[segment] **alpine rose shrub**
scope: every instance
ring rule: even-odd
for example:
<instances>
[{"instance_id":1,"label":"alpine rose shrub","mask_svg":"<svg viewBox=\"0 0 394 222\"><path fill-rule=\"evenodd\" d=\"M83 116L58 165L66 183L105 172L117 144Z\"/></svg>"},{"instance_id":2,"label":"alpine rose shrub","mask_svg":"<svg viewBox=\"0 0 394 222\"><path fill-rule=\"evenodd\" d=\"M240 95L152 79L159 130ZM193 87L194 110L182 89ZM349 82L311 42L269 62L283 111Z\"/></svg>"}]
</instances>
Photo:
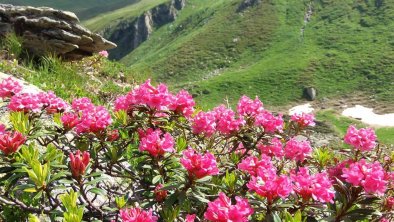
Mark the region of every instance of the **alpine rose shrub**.
<instances>
[{"instance_id":1,"label":"alpine rose shrub","mask_svg":"<svg viewBox=\"0 0 394 222\"><path fill-rule=\"evenodd\" d=\"M291 116L291 120L292 122L296 122L301 128L304 128L310 126L315 126L315 118L313 114L301 113L296 113Z\"/></svg>"},{"instance_id":2,"label":"alpine rose shrub","mask_svg":"<svg viewBox=\"0 0 394 222\"><path fill-rule=\"evenodd\" d=\"M174 141L172 136L168 133L164 133L159 129L155 130L151 129L148 129L144 134L143 132L144 135L139 134L142 138L139 146L139 150L142 151L146 151L151 155L154 157L162 156L167 152L174 152Z\"/></svg>"},{"instance_id":3,"label":"alpine rose shrub","mask_svg":"<svg viewBox=\"0 0 394 222\"><path fill-rule=\"evenodd\" d=\"M285 157L292 160L301 161L301 162L305 160L305 158L311 154L312 152L312 148L309 141L298 141L297 139L293 138L286 143L284 150L284 153Z\"/></svg>"},{"instance_id":4,"label":"alpine rose shrub","mask_svg":"<svg viewBox=\"0 0 394 222\"><path fill-rule=\"evenodd\" d=\"M272 138L272 140L268 143L270 144L264 144L260 143L256 146L260 149L261 153L262 153L271 157L279 157L277 158L283 157L284 153L283 149L283 145L279 138L274 137L276 138Z\"/></svg>"},{"instance_id":5,"label":"alpine rose shrub","mask_svg":"<svg viewBox=\"0 0 394 222\"><path fill-rule=\"evenodd\" d=\"M180 163L186 168L189 173L190 178L195 178L199 179L204 177L206 176L215 175L219 173L215 157L211 153L207 153L204 155L202 155L198 153L194 150L190 148L184 151L183 152L183 158L180 159Z\"/></svg>"},{"instance_id":6,"label":"alpine rose shrub","mask_svg":"<svg viewBox=\"0 0 394 222\"><path fill-rule=\"evenodd\" d=\"M5 79L1 82L0 83L0 98L7 98L11 97L16 94L20 93L22 90L22 86L16 79L15 81L12 77L8 77L10 78Z\"/></svg>"},{"instance_id":7,"label":"alpine rose shrub","mask_svg":"<svg viewBox=\"0 0 394 222\"><path fill-rule=\"evenodd\" d=\"M335 196L335 192L332 184L326 173L318 173L314 175L310 175L308 167L301 167L297 173L292 173L291 178L294 184L294 190L298 195L302 197L302 199L308 201L311 197L316 201L325 202L329 202L333 203L333 200Z\"/></svg>"},{"instance_id":8,"label":"alpine rose shrub","mask_svg":"<svg viewBox=\"0 0 394 222\"><path fill-rule=\"evenodd\" d=\"M347 131L346 136L345 134L344 140L347 144L351 145L355 148L361 151L371 151L376 145L376 136L374 131L370 128L362 128L358 130L353 126L350 126Z\"/></svg>"},{"instance_id":9,"label":"alpine rose shrub","mask_svg":"<svg viewBox=\"0 0 394 222\"><path fill-rule=\"evenodd\" d=\"M250 206L247 199L239 197L235 197L236 204L232 205L230 198L226 196L222 191L218 198L212 202L208 203L208 208L204 215L205 219L209 221L216 222L221 222L234 221L245 222L249 221L248 218L253 212L253 210Z\"/></svg>"},{"instance_id":10,"label":"alpine rose shrub","mask_svg":"<svg viewBox=\"0 0 394 222\"><path fill-rule=\"evenodd\" d=\"M388 181L386 179L386 173L383 168L379 162L369 163L364 159L362 159L358 162L350 164L349 168L344 168L343 171L342 177L344 177L346 181L350 183L355 186L362 186L367 193L375 193L381 195L385 193L387 186Z\"/></svg>"},{"instance_id":11,"label":"alpine rose shrub","mask_svg":"<svg viewBox=\"0 0 394 222\"><path fill-rule=\"evenodd\" d=\"M342 144L333 144L325 148L313 148L313 143L304 138L312 133L310 127L315 125L313 114L296 114L290 117L265 110L260 100L242 96L233 111L230 106L220 105L210 110L196 110L193 97L185 90L172 94L164 84L153 85L149 80L142 84L134 87L126 95L119 95L111 105L99 106L86 97L74 99L71 104L57 97L53 92L21 93L17 83L8 80L2 82L3 101L11 113L9 122L0 125L0 217L5 221L27 221L39 216L52 220L69 222L94 221L128 222L177 221L183 222L202 221L236 222L249 221L308 221L312 219L320 221L394 221L394 155L390 147L379 143L372 129L360 129L350 126ZM345 143L350 144L355 149L342 149ZM96 54L96 61L102 61L102 57Z\"/></svg>"}]
</instances>

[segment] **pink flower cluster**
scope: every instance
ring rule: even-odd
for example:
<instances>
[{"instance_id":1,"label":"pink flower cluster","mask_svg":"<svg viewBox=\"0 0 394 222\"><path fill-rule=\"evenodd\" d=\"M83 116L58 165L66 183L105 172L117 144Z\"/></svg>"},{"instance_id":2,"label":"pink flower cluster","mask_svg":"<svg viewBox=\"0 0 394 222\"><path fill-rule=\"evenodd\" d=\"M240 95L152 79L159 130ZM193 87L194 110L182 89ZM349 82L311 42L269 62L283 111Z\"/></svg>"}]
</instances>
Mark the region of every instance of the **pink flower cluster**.
<instances>
[{"instance_id":1,"label":"pink flower cluster","mask_svg":"<svg viewBox=\"0 0 394 222\"><path fill-rule=\"evenodd\" d=\"M261 153L267 155L271 157L279 157L277 158L283 157L284 153L283 149L283 145L280 139L279 139L275 137L275 138L272 139L269 144L265 144L259 143L257 146L258 149L260 149Z\"/></svg>"},{"instance_id":2,"label":"pink flower cluster","mask_svg":"<svg viewBox=\"0 0 394 222\"><path fill-rule=\"evenodd\" d=\"M227 108L223 105L218 106L211 111L206 112L200 111L192 120L192 128L194 134L202 134L208 137L212 136L217 131L225 135L229 135L234 132L237 132L246 122L253 121L254 125L263 127L265 132L268 133L280 132L283 128L283 123L282 115L276 116L269 112L263 109L263 104L257 97L254 101L244 95L240 100L237 106L238 117L235 112Z\"/></svg>"},{"instance_id":3,"label":"pink flower cluster","mask_svg":"<svg viewBox=\"0 0 394 222\"><path fill-rule=\"evenodd\" d=\"M255 117L255 125L257 126L261 126L263 127L265 132L268 133L275 133L276 131L280 132L282 131L284 122L282 118L282 116L280 113L278 116L274 116L272 113L265 110L264 110Z\"/></svg>"},{"instance_id":4,"label":"pink flower cluster","mask_svg":"<svg viewBox=\"0 0 394 222\"><path fill-rule=\"evenodd\" d=\"M270 157L267 156L263 154L260 160L256 157L254 156L250 156L246 158L240 163L238 165L238 169L239 169L250 174L251 176L255 176L259 173L258 172L264 169L266 171L272 171L274 174L276 171L271 161Z\"/></svg>"},{"instance_id":5,"label":"pink flower cluster","mask_svg":"<svg viewBox=\"0 0 394 222\"><path fill-rule=\"evenodd\" d=\"M301 162L312 153L312 148L309 141L298 141L297 139L293 138L286 143L284 150L284 154L286 158L293 160L299 161Z\"/></svg>"},{"instance_id":6,"label":"pink flower cluster","mask_svg":"<svg viewBox=\"0 0 394 222\"><path fill-rule=\"evenodd\" d=\"M314 175L310 175L308 167L301 167L297 173L291 173L291 178L294 184L293 190L306 201L312 198L316 201L323 202L329 202L333 203L333 200L335 196L335 192L332 184L329 178L325 172L321 173L318 173Z\"/></svg>"},{"instance_id":7,"label":"pink flower cluster","mask_svg":"<svg viewBox=\"0 0 394 222\"><path fill-rule=\"evenodd\" d=\"M346 134L344 138L345 143L351 145L357 149L361 151L369 151L373 149L376 145L376 135L373 129L369 128L362 128L358 130L352 125L348 128L348 129Z\"/></svg>"},{"instance_id":8,"label":"pink flower cluster","mask_svg":"<svg viewBox=\"0 0 394 222\"><path fill-rule=\"evenodd\" d=\"M19 82L15 80L11 77L8 78L3 80L0 84L0 98L8 98L13 96L21 92L22 90L22 86Z\"/></svg>"},{"instance_id":9,"label":"pink flower cluster","mask_svg":"<svg viewBox=\"0 0 394 222\"><path fill-rule=\"evenodd\" d=\"M69 107L68 103L61 99L56 96L53 92L50 91L46 93L43 92L34 94L35 93L29 93L17 94L11 97L10 104L9 102L8 108L12 111L34 112L36 113L45 110L49 114L66 111Z\"/></svg>"},{"instance_id":10,"label":"pink flower cluster","mask_svg":"<svg viewBox=\"0 0 394 222\"><path fill-rule=\"evenodd\" d=\"M350 164L349 168L344 168L342 176L347 182L355 186L362 186L367 193L375 193L380 195L384 194L387 188L387 174L379 162L367 163L365 159L359 160L361 161Z\"/></svg>"},{"instance_id":11,"label":"pink flower cluster","mask_svg":"<svg viewBox=\"0 0 394 222\"><path fill-rule=\"evenodd\" d=\"M262 112L264 111L263 104L257 97L253 100L246 96L242 96L239 101L237 107L237 111L239 115L244 116L256 117L258 115Z\"/></svg>"},{"instance_id":12,"label":"pink flower cluster","mask_svg":"<svg viewBox=\"0 0 394 222\"><path fill-rule=\"evenodd\" d=\"M194 134L202 134L205 136L209 137L215 133L216 131L216 118L215 113L211 111L209 112L205 112L201 111L193 118L192 123L192 129Z\"/></svg>"},{"instance_id":13,"label":"pink flower cluster","mask_svg":"<svg viewBox=\"0 0 394 222\"><path fill-rule=\"evenodd\" d=\"M248 217L253 214L253 210L248 202L248 200L240 197L235 197L236 201L236 204L232 205L230 198L226 196L223 192L219 192L219 197L215 200L209 203L207 210L204 215L205 219L209 221L216 222L227 222L231 221L238 222L245 222L249 221Z\"/></svg>"},{"instance_id":14,"label":"pink flower cluster","mask_svg":"<svg viewBox=\"0 0 394 222\"><path fill-rule=\"evenodd\" d=\"M277 170L272 163L270 158L263 154L260 161L257 157L248 157L241 162L237 167L241 170L247 172L251 175L251 179L247 185L250 191L255 191L259 195L267 198L270 202L280 197L285 199L292 191L292 186L290 178L284 175L278 176L276 172Z\"/></svg>"},{"instance_id":15,"label":"pink flower cluster","mask_svg":"<svg viewBox=\"0 0 394 222\"><path fill-rule=\"evenodd\" d=\"M122 209L119 214L120 218L121 218L122 222L154 222L158 221L158 217L154 216L151 208L149 211L142 210L142 209L138 207L136 208Z\"/></svg>"},{"instance_id":16,"label":"pink flower cluster","mask_svg":"<svg viewBox=\"0 0 394 222\"><path fill-rule=\"evenodd\" d=\"M290 178L284 175L279 176L271 170L260 170L257 177L253 176L247 185L250 191L255 191L259 195L266 198L270 202L279 198L286 198L292 191L292 184Z\"/></svg>"},{"instance_id":17,"label":"pink flower cluster","mask_svg":"<svg viewBox=\"0 0 394 222\"><path fill-rule=\"evenodd\" d=\"M234 112L230 109L227 109L223 104L213 109L213 111L206 112L200 111L192 120L192 125L193 133L198 134L202 134L208 137L212 135L217 131L225 135L228 135L239 130L240 128L245 122L243 119L237 119Z\"/></svg>"},{"instance_id":18,"label":"pink flower cluster","mask_svg":"<svg viewBox=\"0 0 394 222\"><path fill-rule=\"evenodd\" d=\"M215 158L213 154L209 153L209 152L204 155L202 155L198 153L194 150L190 148L186 149L188 150L183 151L183 158L180 159L181 164L188 170L189 176L191 179L195 178L199 179L210 175L215 175L219 173L219 169L217 167L217 163Z\"/></svg>"},{"instance_id":19,"label":"pink flower cluster","mask_svg":"<svg viewBox=\"0 0 394 222\"><path fill-rule=\"evenodd\" d=\"M263 127L266 133L273 133L277 131L282 131L284 122L280 113L277 117L271 113L263 108L263 104L257 97L253 100L246 96L242 96L238 103L237 108L238 113L240 116L240 118L245 118L253 121L255 126L259 126Z\"/></svg>"},{"instance_id":20,"label":"pink flower cluster","mask_svg":"<svg viewBox=\"0 0 394 222\"><path fill-rule=\"evenodd\" d=\"M313 114L301 113L302 114L296 113L291 116L291 120L292 122L296 122L300 128L304 128L310 126L315 126L315 118Z\"/></svg>"},{"instance_id":21,"label":"pink flower cluster","mask_svg":"<svg viewBox=\"0 0 394 222\"><path fill-rule=\"evenodd\" d=\"M64 128L68 130L73 129L75 126L75 130L78 134L89 133L99 133L103 131L112 123L112 119L109 112L105 107L101 106L96 106L87 98L81 98L79 99L75 99L72 103L72 107L74 112L65 113L61 118Z\"/></svg>"},{"instance_id":22,"label":"pink flower cluster","mask_svg":"<svg viewBox=\"0 0 394 222\"><path fill-rule=\"evenodd\" d=\"M174 140L172 136L168 133L164 133L159 129L154 130L150 128L144 132L140 130L139 132L140 138L139 150L142 151L147 151L151 156L155 157L162 156L167 152L175 152L174 147Z\"/></svg>"},{"instance_id":23,"label":"pink flower cluster","mask_svg":"<svg viewBox=\"0 0 394 222\"><path fill-rule=\"evenodd\" d=\"M104 51L101 51L98 53L101 57L108 58L109 54L106 50L102 50Z\"/></svg>"},{"instance_id":24,"label":"pink flower cluster","mask_svg":"<svg viewBox=\"0 0 394 222\"><path fill-rule=\"evenodd\" d=\"M170 93L166 85L160 84L156 87L152 86L149 79L146 82L140 85L135 88L125 96L121 96L116 99L115 104L115 111L124 110L126 111L136 106L147 106L153 109L160 111L165 111L170 110L183 115L186 117L190 117L194 111L194 107L195 103L191 95L186 91L181 91L175 96Z\"/></svg>"}]
</instances>

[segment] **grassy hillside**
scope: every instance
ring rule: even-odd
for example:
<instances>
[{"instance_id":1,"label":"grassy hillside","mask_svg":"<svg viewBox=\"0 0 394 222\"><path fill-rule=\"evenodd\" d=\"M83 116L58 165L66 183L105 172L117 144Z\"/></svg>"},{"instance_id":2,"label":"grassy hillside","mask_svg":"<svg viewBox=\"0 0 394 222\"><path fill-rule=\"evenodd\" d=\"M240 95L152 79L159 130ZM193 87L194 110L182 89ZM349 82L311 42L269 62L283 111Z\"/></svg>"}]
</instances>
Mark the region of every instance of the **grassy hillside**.
<instances>
[{"instance_id":1,"label":"grassy hillside","mask_svg":"<svg viewBox=\"0 0 394 222\"><path fill-rule=\"evenodd\" d=\"M143 12L148 10L153 7L165 2L169 2L169 0L143 0L119 9L105 13L99 15L83 22L87 27L93 31L99 31L112 26L122 20L131 20L137 16L141 15Z\"/></svg>"},{"instance_id":2,"label":"grassy hillside","mask_svg":"<svg viewBox=\"0 0 394 222\"><path fill-rule=\"evenodd\" d=\"M104 13L109 11L113 11L138 2L142 0L109 0L111 1L105 0L4 0L0 3L7 3L17 5L45 6L66 10L72 11L76 13L81 20L84 20L95 16L101 13Z\"/></svg>"},{"instance_id":3,"label":"grassy hillside","mask_svg":"<svg viewBox=\"0 0 394 222\"><path fill-rule=\"evenodd\" d=\"M233 100L243 94L258 95L267 103L275 106L301 99L303 87L312 86L317 88L320 98L337 96L357 91L362 91L376 95L376 100L394 102L394 66L392 62L394 58L394 3L388 1L330 0L312 0L313 10L311 21L307 24L303 36L300 31L304 24L304 16L311 1L275 0L263 0L260 5L236 12L242 0L188 0L186 8L181 11L176 21L155 31L147 41L121 60L136 72L151 76L157 81L167 82L174 88L185 87L192 91L199 101L208 107L221 102L226 98ZM130 6L122 15L119 10L87 21L88 26L98 30L110 21L124 16L134 7ZM154 4L157 0L145 1L144 5ZM140 7L131 14L143 11L144 7Z\"/></svg>"}]
</instances>

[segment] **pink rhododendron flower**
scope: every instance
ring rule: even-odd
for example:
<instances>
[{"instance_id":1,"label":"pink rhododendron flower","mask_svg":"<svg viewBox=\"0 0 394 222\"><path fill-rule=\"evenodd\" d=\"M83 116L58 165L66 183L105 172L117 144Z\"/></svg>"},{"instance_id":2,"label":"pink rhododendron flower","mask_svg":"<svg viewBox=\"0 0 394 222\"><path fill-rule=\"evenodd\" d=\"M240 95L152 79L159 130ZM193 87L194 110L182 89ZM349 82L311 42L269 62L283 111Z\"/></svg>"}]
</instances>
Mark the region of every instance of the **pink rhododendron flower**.
<instances>
[{"instance_id":1,"label":"pink rhododendron flower","mask_svg":"<svg viewBox=\"0 0 394 222\"><path fill-rule=\"evenodd\" d=\"M103 57L107 58L109 55L109 53L105 50L103 50L98 53L98 54Z\"/></svg>"},{"instance_id":2,"label":"pink rhododendron flower","mask_svg":"<svg viewBox=\"0 0 394 222\"><path fill-rule=\"evenodd\" d=\"M81 111L86 110L86 109L90 110L94 109L95 106L94 105L89 98L84 97L82 98L74 99L72 103L72 109L78 112Z\"/></svg>"},{"instance_id":3,"label":"pink rhododendron flower","mask_svg":"<svg viewBox=\"0 0 394 222\"><path fill-rule=\"evenodd\" d=\"M80 123L76 125L75 131L79 134L86 133L98 133L104 130L112 123L112 119L109 113L105 108L101 106L96 106L98 107L92 106L94 107L85 107L80 118Z\"/></svg>"},{"instance_id":4,"label":"pink rhododendron flower","mask_svg":"<svg viewBox=\"0 0 394 222\"><path fill-rule=\"evenodd\" d=\"M335 192L333 188L332 184L326 173L319 173L314 175L310 175L308 167L301 167L297 173L291 173L291 178L294 184L294 191L299 195L306 201L312 198L316 201L323 202L329 202L333 203L333 200L335 196Z\"/></svg>"},{"instance_id":5,"label":"pink rhododendron flower","mask_svg":"<svg viewBox=\"0 0 394 222\"><path fill-rule=\"evenodd\" d=\"M187 91L183 90L182 90L175 96L174 96L173 100L169 106L170 110L172 110L186 117L190 117L193 114L194 110L195 102L192 97Z\"/></svg>"},{"instance_id":6,"label":"pink rhododendron flower","mask_svg":"<svg viewBox=\"0 0 394 222\"><path fill-rule=\"evenodd\" d=\"M43 105L40 98L37 94L28 93L24 93L22 94L17 94L11 97L11 99L8 105L8 108L12 111L16 111L16 112L20 111L25 112L36 112L34 113L40 112L43 106Z\"/></svg>"},{"instance_id":7,"label":"pink rhododendron flower","mask_svg":"<svg viewBox=\"0 0 394 222\"><path fill-rule=\"evenodd\" d=\"M342 181L345 181L345 178L342 177L343 171L342 173L343 168L345 168L349 167L350 163L351 164L355 162L351 159L349 159L341 162L333 166L328 168L327 171L328 174L330 179L334 182L335 182L336 178L337 178Z\"/></svg>"},{"instance_id":8,"label":"pink rhododendron flower","mask_svg":"<svg viewBox=\"0 0 394 222\"><path fill-rule=\"evenodd\" d=\"M13 133L10 132L0 135L0 150L6 155L8 155L17 152L20 146L26 141L26 137L23 136L20 132L16 131Z\"/></svg>"},{"instance_id":9,"label":"pink rhododendron flower","mask_svg":"<svg viewBox=\"0 0 394 222\"><path fill-rule=\"evenodd\" d=\"M257 126L261 126L263 127L265 132L269 133L280 132L282 131L284 122L282 118L282 115L280 114L277 116L275 116L271 113L265 110L256 116L255 125Z\"/></svg>"},{"instance_id":10,"label":"pink rhododendron flower","mask_svg":"<svg viewBox=\"0 0 394 222\"><path fill-rule=\"evenodd\" d=\"M141 137L140 140L139 150L141 151L145 151L149 152L150 155L154 157L162 156L167 152L174 152L174 140L172 136L168 133L164 133L159 129L153 130L151 129L146 131L146 134Z\"/></svg>"},{"instance_id":11,"label":"pink rhododendron flower","mask_svg":"<svg viewBox=\"0 0 394 222\"><path fill-rule=\"evenodd\" d=\"M164 201L168 194L168 191L166 190L162 190L163 186L162 184L158 184L155 188L154 193L155 198L157 202L161 202Z\"/></svg>"},{"instance_id":12,"label":"pink rhododendron flower","mask_svg":"<svg viewBox=\"0 0 394 222\"><path fill-rule=\"evenodd\" d=\"M271 158L265 155L262 155L260 161L257 157L253 156L250 156L241 161L243 162L238 164L238 169L239 169L250 174L252 176L256 176L258 172L264 169L265 170L272 171L270 172L276 173L276 170L271 161Z\"/></svg>"},{"instance_id":13,"label":"pink rhododendron flower","mask_svg":"<svg viewBox=\"0 0 394 222\"><path fill-rule=\"evenodd\" d=\"M43 107L47 112L49 114L57 113L58 112L62 112L66 111L69 107L69 106L70 105L60 98L59 98L51 91L50 91L46 93L39 93L38 96Z\"/></svg>"},{"instance_id":14,"label":"pink rhododendron flower","mask_svg":"<svg viewBox=\"0 0 394 222\"><path fill-rule=\"evenodd\" d=\"M157 87L153 87L148 79L146 82L133 89L127 96L127 99L130 105L146 105L154 109L159 110L168 110L168 107L171 103L173 99L173 95L170 94L166 85L160 83Z\"/></svg>"},{"instance_id":15,"label":"pink rhododendron flower","mask_svg":"<svg viewBox=\"0 0 394 222\"><path fill-rule=\"evenodd\" d=\"M117 111L115 112L122 110L127 111L129 108L131 104L128 101L127 96L120 96L116 98L114 105L114 111Z\"/></svg>"},{"instance_id":16,"label":"pink rhododendron flower","mask_svg":"<svg viewBox=\"0 0 394 222\"><path fill-rule=\"evenodd\" d=\"M149 211L145 211L138 207L137 208L121 209L119 215L122 221L123 222L154 222L158 221L158 217L154 216L151 208Z\"/></svg>"},{"instance_id":17,"label":"pink rhododendron flower","mask_svg":"<svg viewBox=\"0 0 394 222\"><path fill-rule=\"evenodd\" d=\"M188 214L186 217L185 222L194 222L196 217L196 215L194 214Z\"/></svg>"},{"instance_id":18,"label":"pink rhododendron flower","mask_svg":"<svg viewBox=\"0 0 394 222\"><path fill-rule=\"evenodd\" d=\"M6 133L6 129L5 125L1 124L0 125L0 135L2 135Z\"/></svg>"},{"instance_id":19,"label":"pink rhododendron flower","mask_svg":"<svg viewBox=\"0 0 394 222\"><path fill-rule=\"evenodd\" d=\"M14 96L16 94L20 93L22 90L22 86L19 82L15 80L11 77L4 79L0 84L0 98L6 98Z\"/></svg>"},{"instance_id":20,"label":"pink rhododendron flower","mask_svg":"<svg viewBox=\"0 0 394 222\"><path fill-rule=\"evenodd\" d=\"M312 148L309 142L310 141L298 141L294 138L291 138L286 144L284 150L285 157L292 160L300 161L302 162L308 155L309 157L312 151Z\"/></svg>"},{"instance_id":21,"label":"pink rhododendron flower","mask_svg":"<svg viewBox=\"0 0 394 222\"><path fill-rule=\"evenodd\" d=\"M301 113L301 114L296 113L291 116L291 121L298 123L298 125L302 128L304 128L310 126L315 126L315 119L314 114Z\"/></svg>"},{"instance_id":22,"label":"pink rhododendron flower","mask_svg":"<svg viewBox=\"0 0 394 222\"><path fill-rule=\"evenodd\" d=\"M239 128L243 125L245 121L242 119L237 119L235 118L235 114L231 109L227 109L224 105L221 105L215 108L214 108L213 112L215 113L216 123L216 129L223 134L227 135L239 130Z\"/></svg>"},{"instance_id":23,"label":"pink rhododendron flower","mask_svg":"<svg viewBox=\"0 0 394 222\"><path fill-rule=\"evenodd\" d=\"M237 107L237 111L240 116L249 116L254 117L259 114L264 110L263 105L263 104L256 96L255 100L253 100L246 96L242 96L239 101Z\"/></svg>"},{"instance_id":24,"label":"pink rhododendron flower","mask_svg":"<svg viewBox=\"0 0 394 222\"><path fill-rule=\"evenodd\" d=\"M90 156L89 152L85 151L84 151L81 156L81 153L78 149L75 154L75 155L72 153L69 154L70 160L70 166L73 178L79 180L81 176L85 174L85 171L90 160Z\"/></svg>"},{"instance_id":25,"label":"pink rhododendron flower","mask_svg":"<svg viewBox=\"0 0 394 222\"><path fill-rule=\"evenodd\" d=\"M240 197L235 197L236 201L236 204L232 205L230 198L226 196L223 192L219 192L219 196L216 200L209 203L207 210L204 215L205 219L209 221L216 222L228 222L232 221L241 222L245 222L249 221L248 217L253 214L253 210L248 202L248 200Z\"/></svg>"},{"instance_id":26,"label":"pink rhododendron flower","mask_svg":"<svg viewBox=\"0 0 394 222\"><path fill-rule=\"evenodd\" d=\"M216 129L216 116L215 112L206 112L200 111L192 120L192 129L194 134L203 134L208 137L215 133Z\"/></svg>"},{"instance_id":27,"label":"pink rhododendron flower","mask_svg":"<svg viewBox=\"0 0 394 222\"><path fill-rule=\"evenodd\" d=\"M76 125L80 123L80 121L79 116L75 113L66 113L61 116L61 121L63 125L63 126L66 130L70 130L74 128Z\"/></svg>"},{"instance_id":28,"label":"pink rhododendron flower","mask_svg":"<svg viewBox=\"0 0 394 222\"><path fill-rule=\"evenodd\" d=\"M362 159L358 162L350 164L349 168L344 168L342 177L345 177L346 182L350 183L355 186L362 186L367 193L374 193L382 195L386 191L388 182L386 177L386 173L383 168L379 162L371 163L367 163L365 159Z\"/></svg>"},{"instance_id":29,"label":"pink rhododendron flower","mask_svg":"<svg viewBox=\"0 0 394 222\"><path fill-rule=\"evenodd\" d=\"M348 129L346 134L344 138L345 143L351 145L357 149L361 151L369 151L373 149L376 145L376 135L373 129L369 128L362 128L358 130L352 125L348 128Z\"/></svg>"},{"instance_id":30,"label":"pink rhododendron flower","mask_svg":"<svg viewBox=\"0 0 394 222\"><path fill-rule=\"evenodd\" d=\"M204 177L206 176L215 175L219 173L219 169L217 167L217 163L215 158L214 155L208 152L204 155L195 152L195 150L188 148L187 150L183 151L183 156L180 160L181 164L187 169L190 177L199 179Z\"/></svg>"},{"instance_id":31,"label":"pink rhododendron flower","mask_svg":"<svg viewBox=\"0 0 394 222\"><path fill-rule=\"evenodd\" d=\"M283 175L279 176L271 170L264 170L258 172L258 177L252 176L247 185L250 191L255 191L259 195L266 198L270 202L276 199L281 198L286 198L292 191L292 185L291 181L289 177Z\"/></svg>"},{"instance_id":32,"label":"pink rhododendron flower","mask_svg":"<svg viewBox=\"0 0 394 222\"><path fill-rule=\"evenodd\" d=\"M265 144L259 143L257 146L257 148L259 148L262 154L269 155L267 156L274 157L283 157L284 153L283 149L283 145L280 139L279 139L275 137L271 140L270 144Z\"/></svg>"}]
</instances>

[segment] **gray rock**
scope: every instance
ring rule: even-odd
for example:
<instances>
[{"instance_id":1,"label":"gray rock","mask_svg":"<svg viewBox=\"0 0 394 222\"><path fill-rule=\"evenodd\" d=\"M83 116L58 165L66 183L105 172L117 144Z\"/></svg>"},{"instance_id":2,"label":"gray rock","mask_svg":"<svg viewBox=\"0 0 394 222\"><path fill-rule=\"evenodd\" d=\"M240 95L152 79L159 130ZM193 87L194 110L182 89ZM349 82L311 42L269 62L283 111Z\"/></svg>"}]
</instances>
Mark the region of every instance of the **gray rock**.
<instances>
[{"instance_id":1,"label":"gray rock","mask_svg":"<svg viewBox=\"0 0 394 222\"><path fill-rule=\"evenodd\" d=\"M111 59L120 59L131 52L141 44L147 40L148 40L155 28L157 28L169 23L175 21L179 11L185 8L186 0L173 0L170 2L161 4L149 10L142 13L137 18L127 19L122 20L114 26L106 27L103 31L103 35L111 41L115 42L119 47L112 50L111 49L110 56Z\"/></svg>"},{"instance_id":2,"label":"gray rock","mask_svg":"<svg viewBox=\"0 0 394 222\"><path fill-rule=\"evenodd\" d=\"M88 56L103 50L114 49L117 45L111 42L81 26L78 18L74 13L46 7L15 6L7 4L0 4L0 37L3 37L12 32L14 32L23 39L23 47L29 52L38 56L46 55L48 53L55 54L69 60L73 60Z\"/></svg>"},{"instance_id":3,"label":"gray rock","mask_svg":"<svg viewBox=\"0 0 394 222\"><path fill-rule=\"evenodd\" d=\"M237 10L237 12L241 12L247 9L247 8L255 6L261 3L261 0L243 0L239 6Z\"/></svg>"},{"instance_id":4,"label":"gray rock","mask_svg":"<svg viewBox=\"0 0 394 222\"><path fill-rule=\"evenodd\" d=\"M312 101L316 99L317 92L315 88L311 87L308 87L304 89L304 95L308 100Z\"/></svg>"}]
</instances>

